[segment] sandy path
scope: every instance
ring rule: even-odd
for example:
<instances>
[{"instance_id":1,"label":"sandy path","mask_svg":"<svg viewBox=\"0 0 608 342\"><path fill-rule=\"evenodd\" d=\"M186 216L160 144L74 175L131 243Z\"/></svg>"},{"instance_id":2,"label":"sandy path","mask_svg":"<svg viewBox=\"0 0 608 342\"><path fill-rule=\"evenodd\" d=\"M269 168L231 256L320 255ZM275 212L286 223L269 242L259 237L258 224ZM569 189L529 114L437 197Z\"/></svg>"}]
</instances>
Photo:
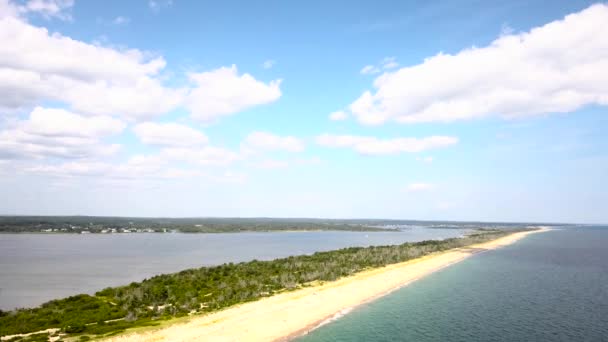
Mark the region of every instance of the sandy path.
<instances>
[{"instance_id":1,"label":"sandy path","mask_svg":"<svg viewBox=\"0 0 608 342\"><path fill-rule=\"evenodd\" d=\"M129 334L112 338L111 341L132 342L149 341L282 341L307 332L326 320L351 308L374 299L423 277L433 272L462 260L474 254L508 245L530 234L547 230L542 229L531 232L519 232L488 242L424 257L417 259L364 272L322 285L281 294L244 304L215 313L193 318L188 322L174 325L156 330Z\"/></svg>"}]
</instances>

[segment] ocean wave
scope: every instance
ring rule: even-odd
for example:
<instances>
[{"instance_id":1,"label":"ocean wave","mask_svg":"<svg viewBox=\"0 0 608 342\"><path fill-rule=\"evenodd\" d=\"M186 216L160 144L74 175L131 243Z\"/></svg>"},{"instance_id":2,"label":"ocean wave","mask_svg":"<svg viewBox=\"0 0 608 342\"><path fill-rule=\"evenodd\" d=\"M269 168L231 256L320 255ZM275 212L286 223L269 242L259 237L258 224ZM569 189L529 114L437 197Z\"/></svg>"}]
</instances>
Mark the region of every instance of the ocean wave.
<instances>
[{"instance_id":1,"label":"ocean wave","mask_svg":"<svg viewBox=\"0 0 608 342\"><path fill-rule=\"evenodd\" d=\"M309 332L323 326L335 321L343 317L349 313L353 310L353 307L350 307L343 309L338 312L332 316L324 320L317 325L309 331Z\"/></svg>"}]
</instances>

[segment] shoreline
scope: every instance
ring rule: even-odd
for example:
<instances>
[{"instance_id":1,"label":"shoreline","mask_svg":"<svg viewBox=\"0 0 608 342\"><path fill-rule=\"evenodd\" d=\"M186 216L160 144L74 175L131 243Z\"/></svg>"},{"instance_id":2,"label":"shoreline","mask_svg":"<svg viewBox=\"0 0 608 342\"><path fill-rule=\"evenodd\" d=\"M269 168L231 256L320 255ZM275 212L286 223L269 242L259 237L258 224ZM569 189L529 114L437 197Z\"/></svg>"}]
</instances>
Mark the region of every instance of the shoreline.
<instances>
[{"instance_id":1,"label":"shoreline","mask_svg":"<svg viewBox=\"0 0 608 342\"><path fill-rule=\"evenodd\" d=\"M432 273L466 259L471 256L511 244L529 235L550 230L540 229L535 231L518 232L487 242L433 254L412 260L362 272L339 280L280 294L228 308L221 311L202 316L193 316L179 322L169 322L165 327L130 332L104 340L106 341L127 342L154 341L288 341L305 334L345 314L354 308L386 295Z\"/></svg>"},{"instance_id":2,"label":"shoreline","mask_svg":"<svg viewBox=\"0 0 608 342\"><path fill-rule=\"evenodd\" d=\"M369 303L388 295L417 281L431 274L441 270L465 260L472 256L477 255L506 246L516 242L530 234L544 232L551 230L552 228L543 226L534 231L526 232L519 232L487 242L457 249L452 251L447 251L429 255L416 259L393 265L386 266L388 267L401 265L406 266L406 264L415 262L421 259L431 258L452 252L458 252L471 249L470 253L461 258L448 263L433 269L429 272L421 275L396 286L386 291L358 303L354 306L344 309L345 313L338 312L331 317L327 317L315 323L287 336L273 340L275 342L287 342L299 337L303 336L347 314L361 305Z\"/></svg>"}]
</instances>

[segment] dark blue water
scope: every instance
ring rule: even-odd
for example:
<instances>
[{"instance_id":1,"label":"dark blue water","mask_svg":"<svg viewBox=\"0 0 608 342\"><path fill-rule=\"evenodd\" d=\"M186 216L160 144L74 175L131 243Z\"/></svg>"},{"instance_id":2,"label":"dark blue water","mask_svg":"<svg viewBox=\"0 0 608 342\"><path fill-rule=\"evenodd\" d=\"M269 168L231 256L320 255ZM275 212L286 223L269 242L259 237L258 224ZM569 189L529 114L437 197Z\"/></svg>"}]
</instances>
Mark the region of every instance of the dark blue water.
<instances>
[{"instance_id":1,"label":"dark blue water","mask_svg":"<svg viewBox=\"0 0 608 342\"><path fill-rule=\"evenodd\" d=\"M596 227L557 230L530 236L510 246L478 255L438 272L378 300L355 309L343 318L324 326L297 340L297 342L332 341L608 341L608 227Z\"/></svg>"}]
</instances>

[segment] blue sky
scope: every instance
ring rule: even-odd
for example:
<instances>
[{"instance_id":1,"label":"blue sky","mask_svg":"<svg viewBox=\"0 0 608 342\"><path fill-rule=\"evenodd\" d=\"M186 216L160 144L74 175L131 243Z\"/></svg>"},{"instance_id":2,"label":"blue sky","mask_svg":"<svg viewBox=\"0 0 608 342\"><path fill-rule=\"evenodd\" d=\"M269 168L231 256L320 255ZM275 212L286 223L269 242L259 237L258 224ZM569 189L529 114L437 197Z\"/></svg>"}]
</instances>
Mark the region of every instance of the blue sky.
<instances>
[{"instance_id":1,"label":"blue sky","mask_svg":"<svg viewBox=\"0 0 608 342\"><path fill-rule=\"evenodd\" d=\"M0 34L5 43L0 53L0 167L0 214L160 216L255 216L507 221L608 222L608 140L604 131L608 128L608 38L597 33L608 30L608 5L586 1L518 1L502 2L480 1L425 2L405 1L357 2L348 1L289 3L282 1L251 2L157 1L0 0Z\"/></svg>"}]
</instances>

